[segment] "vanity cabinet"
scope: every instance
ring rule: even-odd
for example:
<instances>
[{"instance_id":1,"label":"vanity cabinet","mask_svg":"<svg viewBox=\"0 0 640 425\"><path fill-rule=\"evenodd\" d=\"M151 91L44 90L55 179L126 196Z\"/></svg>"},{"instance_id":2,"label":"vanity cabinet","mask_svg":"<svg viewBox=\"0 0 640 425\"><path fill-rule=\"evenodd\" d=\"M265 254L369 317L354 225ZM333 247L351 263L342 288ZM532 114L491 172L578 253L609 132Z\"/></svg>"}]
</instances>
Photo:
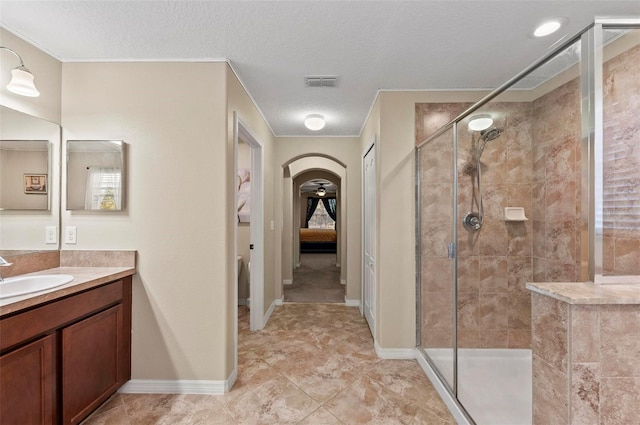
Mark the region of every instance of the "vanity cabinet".
<instances>
[{"instance_id":1,"label":"vanity cabinet","mask_svg":"<svg viewBox=\"0 0 640 425\"><path fill-rule=\"evenodd\" d=\"M131 332L131 276L118 280L0 318L0 424L78 424L84 419L130 378Z\"/></svg>"}]
</instances>

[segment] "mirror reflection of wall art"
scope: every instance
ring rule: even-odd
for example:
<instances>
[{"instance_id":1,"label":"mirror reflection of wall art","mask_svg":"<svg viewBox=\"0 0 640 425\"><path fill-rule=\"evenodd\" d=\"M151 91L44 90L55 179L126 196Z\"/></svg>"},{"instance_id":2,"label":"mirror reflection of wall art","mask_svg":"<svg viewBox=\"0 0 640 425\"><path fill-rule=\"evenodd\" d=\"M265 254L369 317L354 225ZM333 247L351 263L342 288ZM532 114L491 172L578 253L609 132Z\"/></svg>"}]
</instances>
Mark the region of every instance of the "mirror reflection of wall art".
<instances>
[{"instance_id":1,"label":"mirror reflection of wall art","mask_svg":"<svg viewBox=\"0 0 640 425\"><path fill-rule=\"evenodd\" d=\"M251 186L250 169L246 169L238 169L238 184L237 188L238 194L237 198L238 202L237 209L238 218L239 222L244 223L250 222Z\"/></svg>"},{"instance_id":2,"label":"mirror reflection of wall art","mask_svg":"<svg viewBox=\"0 0 640 425\"><path fill-rule=\"evenodd\" d=\"M24 174L24 194L47 194L47 174Z\"/></svg>"}]
</instances>

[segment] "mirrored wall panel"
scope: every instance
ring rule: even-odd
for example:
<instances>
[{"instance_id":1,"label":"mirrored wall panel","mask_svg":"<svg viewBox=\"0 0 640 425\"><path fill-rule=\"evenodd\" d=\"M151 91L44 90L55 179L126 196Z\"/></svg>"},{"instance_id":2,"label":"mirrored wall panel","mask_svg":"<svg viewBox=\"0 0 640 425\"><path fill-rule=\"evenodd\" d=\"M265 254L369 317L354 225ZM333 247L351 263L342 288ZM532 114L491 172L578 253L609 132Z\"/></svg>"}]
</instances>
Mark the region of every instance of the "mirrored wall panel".
<instances>
[{"instance_id":1,"label":"mirrored wall panel","mask_svg":"<svg viewBox=\"0 0 640 425\"><path fill-rule=\"evenodd\" d=\"M67 145L67 210L104 211L121 211L125 209L125 145L123 141L107 140L68 140Z\"/></svg>"},{"instance_id":2,"label":"mirrored wall panel","mask_svg":"<svg viewBox=\"0 0 640 425\"><path fill-rule=\"evenodd\" d=\"M2 106L0 110L0 251L3 257L8 256L15 252L58 249L58 237L60 214L60 140L61 134L60 125Z\"/></svg>"}]
</instances>

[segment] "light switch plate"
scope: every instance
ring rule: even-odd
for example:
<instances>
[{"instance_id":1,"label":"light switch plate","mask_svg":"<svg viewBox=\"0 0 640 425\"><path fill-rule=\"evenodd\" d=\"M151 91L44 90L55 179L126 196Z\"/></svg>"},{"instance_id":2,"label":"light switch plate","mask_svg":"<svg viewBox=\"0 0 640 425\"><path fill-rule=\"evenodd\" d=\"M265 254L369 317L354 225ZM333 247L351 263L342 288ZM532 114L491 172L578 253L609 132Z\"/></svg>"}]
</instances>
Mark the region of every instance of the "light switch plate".
<instances>
[{"instance_id":1,"label":"light switch plate","mask_svg":"<svg viewBox=\"0 0 640 425\"><path fill-rule=\"evenodd\" d=\"M48 244L56 244L57 242L57 226L46 226L45 229L45 243Z\"/></svg>"},{"instance_id":2,"label":"light switch plate","mask_svg":"<svg viewBox=\"0 0 640 425\"><path fill-rule=\"evenodd\" d=\"M76 226L66 226L65 229L65 243L68 244L75 244L77 243L76 234Z\"/></svg>"}]
</instances>

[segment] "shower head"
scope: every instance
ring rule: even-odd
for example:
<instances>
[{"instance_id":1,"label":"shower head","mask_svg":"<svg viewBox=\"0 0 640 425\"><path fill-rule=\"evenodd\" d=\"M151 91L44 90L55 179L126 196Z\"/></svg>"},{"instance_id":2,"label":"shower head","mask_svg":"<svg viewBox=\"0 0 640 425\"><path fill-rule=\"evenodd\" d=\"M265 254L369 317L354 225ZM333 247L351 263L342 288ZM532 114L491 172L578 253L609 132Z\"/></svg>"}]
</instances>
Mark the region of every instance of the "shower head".
<instances>
[{"instance_id":1,"label":"shower head","mask_svg":"<svg viewBox=\"0 0 640 425\"><path fill-rule=\"evenodd\" d=\"M503 130L495 127L485 130L481 131L481 138L485 143L489 141L495 140L497 138L502 134Z\"/></svg>"},{"instance_id":2,"label":"shower head","mask_svg":"<svg viewBox=\"0 0 640 425\"><path fill-rule=\"evenodd\" d=\"M480 146L477 151L477 155L478 161L481 156L488 142L496 139L502 134L503 130L495 127L492 127L488 129L481 131L480 136L480 140L482 140L482 144Z\"/></svg>"}]
</instances>

